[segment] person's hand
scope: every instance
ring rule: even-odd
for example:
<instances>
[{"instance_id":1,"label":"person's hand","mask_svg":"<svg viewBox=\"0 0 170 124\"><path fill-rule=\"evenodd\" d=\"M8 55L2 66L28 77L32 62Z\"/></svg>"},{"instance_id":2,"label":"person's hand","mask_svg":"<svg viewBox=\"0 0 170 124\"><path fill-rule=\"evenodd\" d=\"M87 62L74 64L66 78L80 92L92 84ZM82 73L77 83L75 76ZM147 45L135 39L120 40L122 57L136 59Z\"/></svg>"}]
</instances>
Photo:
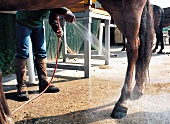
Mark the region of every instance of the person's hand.
<instances>
[{"instance_id":1,"label":"person's hand","mask_svg":"<svg viewBox=\"0 0 170 124\"><path fill-rule=\"evenodd\" d=\"M57 31L56 34L57 37L60 38L63 36L63 30L61 29Z\"/></svg>"},{"instance_id":2,"label":"person's hand","mask_svg":"<svg viewBox=\"0 0 170 124\"><path fill-rule=\"evenodd\" d=\"M69 22L72 23L76 20L75 16L71 11L67 11L65 15L64 14L64 19Z\"/></svg>"}]
</instances>

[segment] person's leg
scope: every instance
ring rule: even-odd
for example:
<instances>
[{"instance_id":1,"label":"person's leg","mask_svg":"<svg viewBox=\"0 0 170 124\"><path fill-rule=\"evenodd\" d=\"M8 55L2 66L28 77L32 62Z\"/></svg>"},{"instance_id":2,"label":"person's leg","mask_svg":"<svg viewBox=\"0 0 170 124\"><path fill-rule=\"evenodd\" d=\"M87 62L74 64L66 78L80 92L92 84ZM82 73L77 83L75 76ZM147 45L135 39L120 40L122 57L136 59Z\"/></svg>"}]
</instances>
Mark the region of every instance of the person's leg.
<instances>
[{"instance_id":1,"label":"person's leg","mask_svg":"<svg viewBox=\"0 0 170 124\"><path fill-rule=\"evenodd\" d=\"M27 27L23 26L19 24L16 24L16 33L17 45L16 49L17 51L15 59L15 71L17 79L17 87L18 99L21 100L28 100L29 98L29 97L26 84L26 61L29 56L28 47L29 49L29 44L28 44L30 39L31 29Z\"/></svg>"},{"instance_id":2,"label":"person's leg","mask_svg":"<svg viewBox=\"0 0 170 124\"><path fill-rule=\"evenodd\" d=\"M46 88L48 84L47 77L46 60L46 48L44 40L44 29L42 28L40 29L34 29L32 34L31 35L32 43L33 45L33 49L35 57L35 64L38 75L39 83L39 92L41 92ZM56 87L52 85L50 85L48 89L45 91L51 93L55 92L59 92L60 91L59 88Z\"/></svg>"}]
</instances>

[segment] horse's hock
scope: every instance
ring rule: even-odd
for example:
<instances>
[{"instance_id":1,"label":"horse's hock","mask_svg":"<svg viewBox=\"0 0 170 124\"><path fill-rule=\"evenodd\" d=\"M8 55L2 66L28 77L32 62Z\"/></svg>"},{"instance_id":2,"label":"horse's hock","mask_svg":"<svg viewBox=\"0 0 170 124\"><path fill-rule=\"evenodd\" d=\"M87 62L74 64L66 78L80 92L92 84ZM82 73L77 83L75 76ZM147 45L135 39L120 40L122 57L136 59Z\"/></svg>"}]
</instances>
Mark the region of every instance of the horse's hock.
<instances>
[{"instance_id":1,"label":"horse's hock","mask_svg":"<svg viewBox=\"0 0 170 124\"><path fill-rule=\"evenodd\" d=\"M74 5L71 5L67 7L75 14L77 20L83 20L84 25L91 33L91 27L92 19L104 20L104 23L100 24L99 44L98 48L98 54L96 55L91 55L91 44L89 41L85 41L84 44L84 54L69 54L68 55L66 47L67 49L66 33L67 33L65 29L66 29L66 23L63 23L64 34L63 41L64 45L63 49L63 62L66 62L66 58L84 58L84 65L82 68L78 67L78 70L84 71L84 76L86 77L90 77L91 59L98 59L105 60L105 64L108 65L110 60L110 23L111 17L108 12L105 11L101 8L96 8L94 2L95 4L96 0L84 0ZM104 44L106 52L103 56L102 53L102 44L103 28L105 25L105 46ZM96 4L98 4L97 2Z\"/></svg>"}]
</instances>

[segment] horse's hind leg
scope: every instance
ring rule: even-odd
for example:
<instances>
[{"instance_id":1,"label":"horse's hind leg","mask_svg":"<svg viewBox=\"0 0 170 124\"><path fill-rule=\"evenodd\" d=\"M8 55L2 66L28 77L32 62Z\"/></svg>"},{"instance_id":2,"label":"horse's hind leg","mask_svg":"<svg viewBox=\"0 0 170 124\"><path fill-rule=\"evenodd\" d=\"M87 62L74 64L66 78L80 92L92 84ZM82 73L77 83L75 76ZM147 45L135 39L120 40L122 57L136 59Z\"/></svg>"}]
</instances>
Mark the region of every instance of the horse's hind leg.
<instances>
[{"instance_id":1,"label":"horse's hind leg","mask_svg":"<svg viewBox=\"0 0 170 124\"><path fill-rule=\"evenodd\" d=\"M124 35L123 36L123 47L121 51L126 51L126 39Z\"/></svg>"},{"instance_id":2,"label":"horse's hind leg","mask_svg":"<svg viewBox=\"0 0 170 124\"><path fill-rule=\"evenodd\" d=\"M162 51L164 48L163 35L162 30L164 29L159 26L158 28L155 28L156 36L156 40L157 38L155 47L152 51L152 53L155 53L158 48L159 44L160 42L161 44L161 48L158 53L158 54L162 54L163 52Z\"/></svg>"},{"instance_id":3,"label":"horse's hind leg","mask_svg":"<svg viewBox=\"0 0 170 124\"><path fill-rule=\"evenodd\" d=\"M159 54L163 54L164 45L163 36L163 31L162 33L163 28L160 27L159 35L159 39L161 43L161 48L158 53Z\"/></svg>"},{"instance_id":4,"label":"horse's hind leg","mask_svg":"<svg viewBox=\"0 0 170 124\"><path fill-rule=\"evenodd\" d=\"M126 115L128 108L127 101L130 97L132 92L132 80L134 67L138 56L138 52L139 40L138 36L131 35L135 37L127 37L127 45L126 45L128 61L128 65L125 79L124 85L121 92L121 95L117 103L116 103L111 116L114 118L121 118L125 116L126 116Z\"/></svg>"},{"instance_id":5,"label":"horse's hind leg","mask_svg":"<svg viewBox=\"0 0 170 124\"><path fill-rule=\"evenodd\" d=\"M117 103L116 103L111 116L114 118L120 118L125 117L128 109L127 101L130 97L132 92L132 80L134 68L138 57L138 53L139 41L138 34L140 23L140 17L135 15L132 15L131 11L129 17L127 12L126 15L124 18L126 20L121 20L125 23L124 27L125 29L124 34L127 39L126 49L127 53L127 58L128 62L127 71L126 73L124 85L121 92L121 95ZM120 26L118 22L117 25L121 30L121 24ZM121 21L120 19L119 21Z\"/></svg>"},{"instance_id":6,"label":"horse's hind leg","mask_svg":"<svg viewBox=\"0 0 170 124\"><path fill-rule=\"evenodd\" d=\"M138 57L139 39L138 35L139 31L141 15L142 15L143 8L146 2L146 0L137 1L135 0L119 0L121 1L115 0L108 0L107 3L101 0L98 1L101 2L103 7L110 13L119 29L127 39L127 44L126 44L128 63L127 70L124 85L122 89L121 94L121 95L115 106L111 115L111 117L119 119L125 116L126 116L127 110L128 110L127 101L130 97L132 92L132 80L134 68L135 65Z\"/></svg>"},{"instance_id":7,"label":"horse's hind leg","mask_svg":"<svg viewBox=\"0 0 170 124\"><path fill-rule=\"evenodd\" d=\"M133 90L132 97L132 99L138 99L143 95L145 87L145 82L147 81L147 77L149 65L152 53L153 34L153 28L152 11L151 13L152 9L149 7L151 7L148 0L147 3L143 10L143 12L141 20L141 24L139 33L140 39L140 47L138 52L138 58L135 67L136 67L135 71L136 73L135 78L136 82L135 86Z\"/></svg>"}]
</instances>

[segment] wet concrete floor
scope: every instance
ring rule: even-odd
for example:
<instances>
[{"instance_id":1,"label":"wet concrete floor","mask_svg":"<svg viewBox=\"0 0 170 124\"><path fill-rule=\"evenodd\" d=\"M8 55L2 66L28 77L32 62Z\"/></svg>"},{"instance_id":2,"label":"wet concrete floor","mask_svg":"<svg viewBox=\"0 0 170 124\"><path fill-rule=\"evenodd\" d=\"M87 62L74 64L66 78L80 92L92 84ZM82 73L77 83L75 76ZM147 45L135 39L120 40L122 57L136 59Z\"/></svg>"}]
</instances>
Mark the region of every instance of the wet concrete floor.
<instances>
[{"instance_id":1,"label":"wet concrete floor","mask_svg":"<svg viewBox=\"0 0 170 124\"><path fill-rule=\"evenodd\" d=\"M113 49L110 53L117 54L117 58L111 58L111 64L108 66L103 66L104 62L103 60L92 60L92 68L91 70L92 74L91 78L84 78L84 72L79 71L67 70L57 70L55 77L53 81L53 84L61 89L60 93L50 94L44 94L24 107L20 110L12 115L12 117L17 124L169 124L170 122L170 74L169 76L170 70L169 66L170 64L170 57L168 54L164 55L153 54L150 66L148 79L146 85L146 91L142 98L138 100L134 101L129 101L129 108L127 116L122 119L112 119L110 116L114 106L120 95L121 89L123 84L126 71L127 63L126 53L120 51L122 47L118 47ZM25 102L18 102L16 95L16 90L15 86L16 80L12 80L3 79L4 86L4 90L6 94L7 101L11 111L15 111L14 110ZM29 86L29 90L30 98L32 98L38 94L38 86ZM49 79L53 69L48 69ZM77 60L76 63L83 60ZM169 46L165 46L165 48L169 48ZM73 62L76 60L69 60ZM135 81L133 78L133 84Z\"/></svg>"}]
</instances>

